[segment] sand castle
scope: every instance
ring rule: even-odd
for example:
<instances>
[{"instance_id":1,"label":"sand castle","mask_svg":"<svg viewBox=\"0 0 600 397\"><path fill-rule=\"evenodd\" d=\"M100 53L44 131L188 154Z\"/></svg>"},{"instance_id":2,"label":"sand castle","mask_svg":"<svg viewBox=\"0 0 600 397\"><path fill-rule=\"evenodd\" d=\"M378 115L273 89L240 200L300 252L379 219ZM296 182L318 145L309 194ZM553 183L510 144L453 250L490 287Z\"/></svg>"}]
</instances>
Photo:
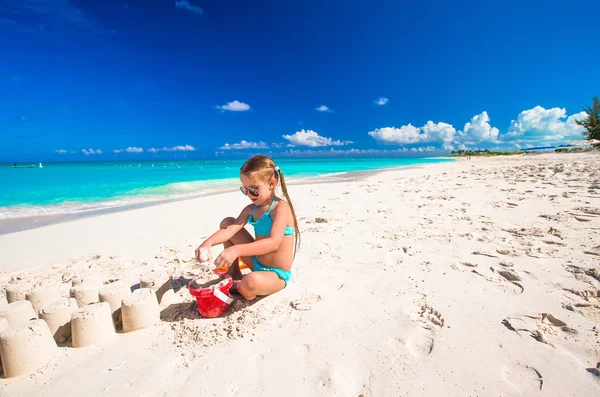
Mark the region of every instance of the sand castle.
<instances>
[{"instance_id":1,"label":"sand castle","mask_svg":"<svg viewBox=\"0 0 600 397\"><path fill-rule=\"evenodd\" d=\"M21 300L7 304L0 307L0 318L5 318L10 326L15 326L26 322L31 319L38 318L34 310L33 306L30 301L26 300Z\"/></svg>"},{"instance_id":2,"label":"sand castle","mask_svg":"<svg viewBox=\"0 0 600 397\"><path fill-rule=\"evenodd\" d=\"M123 332L127 333L153 326L160 322L161 307L168 306L175 296L172 283L172 276L165 272L152 272L140 278L140 288L132 292L128 282L123 280L102 286L102 280L78 277L72 279L70 285L64 283L60 286L41 286L33 288L24 284L14 284L6 287L7 304L0 304L0 357L4 365L5 378L31 374L48 364L60 351L57 343L66 348L81 348L108 343L117 336L116 330L122 325ZM221 285L222 279L213 273L210 267L201 268L200 276L195 278L194 287L199 288L207 288L214 289ZM67 293L72 297L64 297ZM63 345L71 340L71 344Z\"/></svg>"},{"instance_id":3,"label":"sand castle","mask_svg":"<svg viewBox=\"0 0 600 397\"><path fill-rule=\"evenodd\" d=\"M162 306L168 305L172 300L174 296L174 292L172 284L172 276L166 273L160 272L152 272L140 278L140 288L147 288L152 289L155 293L157 301Z\"/></svg>"},{"instance_id":4,"label":"sand castle","mask_svg":"<svg viewBox=\"0 0 600 397\"><path fill-rule=\"evenodd\" d=\"M30 287L28 285L20 284L14 284L6 286L6 298L8 303L12 303L17 301L26 299L26 294L30 291Z\"/></svg>"},{"instance_id":5,"label":"sand castle","mask_svg":"<svg viewBox=\"0 0 600 397\"><path fill-rule=\"evenodd\" d=\"M160 319L160 311L158 301L155 292L149 288L142 288L135 291L127 297L122 300L122 310L123 332L131 332L140 329L149 327L157 323Z\"/></svg>"},{"instance_id":6,"label":"sand castle","mask_svg":"<svg viewBox=\"0 0 600 397\"><path fill-rule=\"evenodd\" d=\"M0 333L1 333L6 329L9 327L8 321L6 319L2 318L0 318Z\"/></svg>"},{"instance_id":7,"label":"sand castle","mask_svg":"<svg viewBox=\"0 0 600 397\"><path fill-rule=\"evenodd\" d=\"M71 288L71 297L75 298L77 302L79 307L83 307L90 304L99 302L99 287L94 285L86 284L80 284Z\"/></svg>"},{"instance_id":8,"label":"sand castle","mask_svg":"<svg viewBox=\"0 0 600 397\"><path fill-rule=\"evenodd\" d=\"M121 320L121 306L123 298L127 297L131 292L130 287L124 284L116 283L112 283L100 289L99 294L99 302L106 302L109 304L113 320L115 323L115 325L119 325Z\"/></svg>"},{"instance_id":9,"label":"sand castle","mask_svg":"<svg viewBox=\"0 0 600 397\"><path fill-rule=\"evenodd\" d=\"M24 323L6 328L0 335L0 354L1 355L5 378L14 377L23 375L27 375L47 365L58 353L58 348L45 321L37 319L33 319Z\"/></svg>"},{"instance_id":10,"label":"sand castle","mask_svg":"<svg viewBox=\"0 0 600 397\"><path fill-rule=\"evenodd\" d=\"M47 323L52 335L57 342L63 343L71 337L71 314L78 309L77 301L73 298L62 298L50 304L42 306L39 313L41 318Z\"/></svg>"},{"instance_id":11,"label":"sand castle","mask_svg":"<svg viewBox=\"0 0 600 397\"><path fill-rule=\"evenodd\" d=\"M26 299L32 303L36 315L38 317L40 308L44 305L50 304L57 300L61 298L61 292L59 288L55 286L41 286L31 291L26 294Z\"/></svg>"},{"instance_id":12,"label":"sand castle","mask_svg":"<svg viewBox=\"0 0 600 397\"><path fill-rule=\"evenodd\" d=\"M103 344L116 336L115 330L110 309L110 305L106 302L99 302L82 307L71 314L72 347L82 347Z\"/></svg>"}]
</instances>

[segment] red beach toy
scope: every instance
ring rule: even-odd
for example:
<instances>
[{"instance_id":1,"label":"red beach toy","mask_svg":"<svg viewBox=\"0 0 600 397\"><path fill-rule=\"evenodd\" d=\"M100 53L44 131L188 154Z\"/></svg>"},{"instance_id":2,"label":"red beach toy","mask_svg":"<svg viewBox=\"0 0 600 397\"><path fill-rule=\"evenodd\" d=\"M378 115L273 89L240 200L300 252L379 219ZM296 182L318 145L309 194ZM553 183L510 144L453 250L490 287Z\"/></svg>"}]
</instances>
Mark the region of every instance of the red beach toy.
<instances>
[{"instance_id":1,"label":"red beach toy","mask_svg":"<svg viewBox=\"0 0 600 397\"><path fill-rule=\"evenodd\" d=\"M191 295L195 297L198 308L201 315L206 318L212 318L217 317L226 312L233 299L229 293L229 289L233 286L233 280L229 274L218 274L219 279L207 282L204 274L198 277L189 282L188 289Z\"/></svg>"}]
</instances>

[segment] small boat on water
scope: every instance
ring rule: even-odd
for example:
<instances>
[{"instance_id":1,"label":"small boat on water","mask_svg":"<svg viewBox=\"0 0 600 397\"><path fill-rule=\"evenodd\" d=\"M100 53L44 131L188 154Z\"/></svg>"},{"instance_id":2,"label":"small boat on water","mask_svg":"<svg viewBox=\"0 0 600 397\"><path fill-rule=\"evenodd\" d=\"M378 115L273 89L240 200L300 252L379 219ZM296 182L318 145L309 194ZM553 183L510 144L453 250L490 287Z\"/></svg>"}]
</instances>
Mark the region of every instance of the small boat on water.
<instances>
[{"instance_id":1,"label":"small boat on water","mask_svg":"<svg viewBox=\"0 0 600 397\"><path fill-rule=\"evenodd\" d=\"M43 168L43 166L41 162L40 162L38 166L38 168Z\"/></svg>"},{"instance_id":2,"label":"small boat on water","mask_svg":"<svg viewBox=\"0 0 600 397\"><path fill-rule=\"evenodd\" d=\"M15 163L14 165L13 163L13 168L35 168L35 165L28 165L22 166L18 165Z\"/></svg>"}]
</instances>

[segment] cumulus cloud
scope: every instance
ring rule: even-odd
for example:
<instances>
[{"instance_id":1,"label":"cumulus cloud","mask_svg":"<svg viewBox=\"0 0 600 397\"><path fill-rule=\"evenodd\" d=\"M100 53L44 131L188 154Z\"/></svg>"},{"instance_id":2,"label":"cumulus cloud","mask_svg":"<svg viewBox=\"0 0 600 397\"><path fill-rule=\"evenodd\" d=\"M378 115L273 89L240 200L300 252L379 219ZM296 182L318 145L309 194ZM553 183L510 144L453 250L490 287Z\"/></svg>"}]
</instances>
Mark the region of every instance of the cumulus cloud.
<instances>
[{"instance_id":1,"label":"cumulus cloud","mask_svg":"<svg viewBox=\"0 0 600 397\"><path fill-rule=\"evenodd\" d=\"M180 146L157 148L152 147L147 150L148 153L169 152L184 151L194 151L197 149L196 148L190 145L183 145L185 146ZM134 147L126 149L126 151L133 153L138 153L143 151L143 149ZM138 150L140 151L135 151Z\"/></svg>"},{"instance_id":2,"label":"cumulus cloud","mask_svg":"<svg viewBox=\"0 0 600 397\"><path fill-rule=\"evenodd\" d=\"M438 149L437 149L433 146L426 146L424 147L414 147L410 149L410 151L415 152L429 152L437 150L440 150Z\"/></svg>"},{"instance_id":3,"label":"cumulus cloud","mask_svg":"<svg viewBox=\"0 0 600 397\"><path fill-rule=\"evenodd\" d=\"M129 147L125 149L126 152L131 153L142 153L144 151L143 148L135 147Z\"/></svg>"},{"instance_id":4,"label":"cumulus cloud","mask_svg":"<svg viewBox=\"0 0 600 397\"><path fill-rule=\"evenodd\" d=\"M518 115L517 120L512 120L508 131L502 138L508 140L513 140L518 143L521 142L536 142L539 144L554 144L566 140L581 139L584 131L583 127L577 125L575 121L583 119L588 115L583 111L567 117L567 112L565 108L556 108L546 109L540 106L537 106L531 109L523 111Z\"/></svg>"},{"instance_id":5,"label":"cumulus cloud","mask_svg":"<svg viewBox=\"0 0 600 397\"><path fill-rule=\"evenodd\" d=\"M332 112L333 110L328 107L324 105L318 106L315 110L319 112Z\"/></svg>"},{"instance_id":6,"label":"cumulus cloud","mask_svg":"<svg viewBox=\"0 0 600 397\"><path fill-rule=\"evenodd\" d=\"M250 110L250 106L248 104L235 100L231 102L230 102L225 105L221 106L216 106L216 108L221 110L224 111L236 111L234 112L242 111L246 111Z\"/></svg>"},{"instance_id":7,"label":"cumulus cloud","mask_svg":"<svg viewBox=\"0 0 600 397\"><path fill-rule=\"evenodd\" d=\"M118 153L122 153L123 151L123 149L117 149L113 150L113 153L118 154Z\"/></svg>"},{"instance_id":8,"label":"cumulus cloud","mask_svg":"<svg viewBox=\"0 0 600 397\"><path fill-rule=\"evenodd\" d=\"M451 125L443 122L435 123L429 120L424 126L420 127L413 126L412 124L405 125L398 128L394 127L386 127L373 130L367 133L379 143L400 145L426 143L439 141L448 147L454 139L456 132L455 128Z\"/></svg>"},{"instance_id":9,"label":"cumulus cloud","mask_svg":"<svg viewBox=\"0 0 600 397\"><path fill-rule=\"evenodd\" d=\"M394 127L387 127L379 128L367 133L380 143L387 144L407 144L416 143L422 141L420 134L420 128L416 127L410 124L398 128Z\"/></svg>"},{"instance_id":10,"label":"cumulus cloud","mask_svg":"<svg viewBox=\"0 0 600 397\"><path fill-rule=\"evenodd\" d=\"M95 150L91 148L87 150L86 149L82 149L82 153L83 153L87 156L89 155L102 154L102 151L99 149Z\"/></svg>"},{"instance_id":11,"label":"cumulus cloud","mask_svg":"<svg viewBox=\"0 0 600 397\"><path fill-rule=\"evenodd\" d=\"M179 0L175 2L175 6L176 10L178 8L186 10L198 15L202 15L203 14L203 10L201 7L194 5L190 3L186 0Z\"/></svg>"},{"instance_id":12,"label":"cumulus cloud","mask_svg":"<svg viewBox=\"0 0 600 397\"><path fill-rule=\"evenodd\" d=\"M62 149L55 150L55 153L60 154L66 154L67 152L67 151L63 149Z\"/></svg>"},{"instance_id":13,"label":"cumulus cloud","mask_svg":"<svg viewBox=\"0 0 600 397\"><path fill-rule=\"evenodd\" d=\"M350 149L338 149L334 148L326 149L310 149L306 150L290 149L280 154L286 157L346 157L350 156L363 157L378 157L411 156L418 157L422 156L425 152L429 153L436 151L442 153L442 149L437 149L431 146L409 149L405 147L394 149L358 149L354 148Z\"/></svg>"},{"instance_id":14,"label":"cumulus cloud","mask_svg":"<svg viewBox=\"0 0 600 397\"><path fill-rule=\"evenodd\" d=\"M288 146L307 146L311 147L332 146L339 146L354 143L351 141L346 141L334 140L331 138L320 136L317 132L310 130L306 130L302 129L304 130L298 131L292 135L283 135L283 138L289 141Z\"/></svg>"},{"instance_id":15,"label":"cumulus cloud","mask_svg":"<svg viewBox=\"0 0 600 397\"><path fill-rule=\"evenodd\" d=\"M462 132L461 133L462 138L465 140L465 143L473 143L484 142L499 143L498 137L499 135L499 129L490 125L490 118L487 112L483 111L482 113L473 117L470 122L466 123Z\"/></svg>"},{"instance_id":16,"label":"cumulus cloud","mask_svg":"<svg viewBox=\"0 0 600 397\"><path fill-rule=\"evenodd\" d=\"M450 124L441 122L437 123L429 121L421 127L414 126L410 124L399 127L383 127L367 133L379 143L395 145L413 145L426 143L447 150L461 149L465 150L469 149L474 150L494 147L515 148L528 148L540 146L554 146L582 138L584 129L575 122L588 116L584 111L568 116L566 109L562 108L545 109L539 105L531 109L522 111L518 116L516 120L512 120L507 131L503 133L496 127L492 125L489 113L485 111L472 117L464 126L462 130L457 130Z\"/></svg>"},{"instance_id":17,"label":"cumulus cloud","mask_svg":"<svg viewBox=\"0 0 600 397\"><path fill-rule=\"evenodd\" d=\"M238 143L231 144L225 143L224 145L219 148L223 150L242 149L261 149L268 148L268 145L264 142L250 142L243 140Z\"/></svg>"},{"instance_id":18,"label":"cumulus cloud","mask_svg":"<svg viewBox=\"0 0 600 397\"><path fill-rule=\"evenodd\" d=\"M161 149L158 150L162 151L172 152L179 151L193 151L197 150L192 146L190 145L186 145L184 146L175 146L170 148L164 147Z\"/></svg>"},{"instance_id":19,"label":"cumulus cloud","mask_svg":"<svg viewBox=\"0 0 600 397\"><path fill-rule=\"evenodd\" d=\"M381 97L374 101L375 104L381 106L386 105L389 101L389 99L385 97Z\"/></svg>"}]
</instances>

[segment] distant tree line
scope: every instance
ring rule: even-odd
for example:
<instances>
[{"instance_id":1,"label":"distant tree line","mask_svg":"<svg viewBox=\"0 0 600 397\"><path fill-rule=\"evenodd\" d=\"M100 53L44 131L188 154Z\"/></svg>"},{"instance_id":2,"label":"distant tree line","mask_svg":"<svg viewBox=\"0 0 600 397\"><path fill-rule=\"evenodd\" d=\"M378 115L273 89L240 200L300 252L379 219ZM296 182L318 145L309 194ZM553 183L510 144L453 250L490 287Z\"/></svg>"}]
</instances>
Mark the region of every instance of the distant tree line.
<instances>
[{"instance_id":1,"label":"distant tree line","mask_svg":"<svg viewBox=\"0 0 600 397\"><path fill-rule=\"evenodd\" d=\"M451 153L454 156L464 157L479 156L489 156L510 155L521 154L525 152L521 151L499 151L497 152L486 149L480 150L452 150Z\"/></svg>"}]
</instances>

